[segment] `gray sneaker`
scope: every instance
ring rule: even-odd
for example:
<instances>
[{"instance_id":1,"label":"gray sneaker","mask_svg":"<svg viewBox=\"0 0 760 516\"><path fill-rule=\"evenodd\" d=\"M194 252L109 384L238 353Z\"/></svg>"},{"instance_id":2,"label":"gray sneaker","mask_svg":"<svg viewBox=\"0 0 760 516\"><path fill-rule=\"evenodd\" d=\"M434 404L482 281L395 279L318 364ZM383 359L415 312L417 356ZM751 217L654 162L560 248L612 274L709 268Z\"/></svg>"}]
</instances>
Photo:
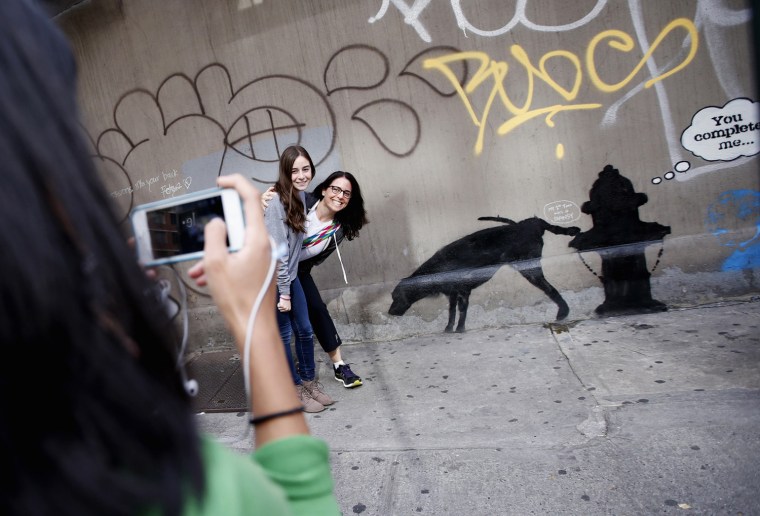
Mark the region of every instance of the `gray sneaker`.
<instances>
[{"instance_id":1,"label":"gray sneaker","mask_svg":"<svg viewBox=\"0 0 760 516\"><path fill-rule=\"evenodd\" d=\"M324 406L330 405L334 403L333 399L323 391L323 386L319 382L315 380L309 381L302 381L304 388L308 390L312 398Z\"/></svg>"},{"instance_id":2,"label":"gray sneaker","mask_svg":"<svg viewBox=\"0 0 760 516\"><path fill-rule=\"evenodd\" d=\"M308 413L316 413L325 410L325 407L312 396L311 392L307 389L305 385L301 384L296 386L298 394L299 400L301 401L304 411Z\"/></svg>"}]
</instances>

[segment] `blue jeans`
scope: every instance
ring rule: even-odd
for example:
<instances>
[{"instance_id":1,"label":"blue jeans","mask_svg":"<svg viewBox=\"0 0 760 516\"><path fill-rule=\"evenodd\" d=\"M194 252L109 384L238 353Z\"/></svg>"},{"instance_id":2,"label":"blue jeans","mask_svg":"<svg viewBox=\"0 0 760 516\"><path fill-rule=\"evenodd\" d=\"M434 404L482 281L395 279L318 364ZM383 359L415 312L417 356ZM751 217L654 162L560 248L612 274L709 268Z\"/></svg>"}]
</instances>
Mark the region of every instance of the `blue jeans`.
<instances>
[{"instance_id":1,"label":"blue jeans","mask_svg":"<svg viewBox=\"0 0 760 516\"><path fill-rule=\"evenodd\" d=\"M304 381L315 380L315 366L314 351L313 330L309 320L308 311L305 294L297 277L291 284L291 309L288 313L277 310L277 318L280 332L289 363L293 380L296 385L300 385ZM296 367L290 344L292 335L295 334L295 343L296 357L298 361L298 367ZM279 290L277 294L279 300Z\"/></svg>"}]
</instances>

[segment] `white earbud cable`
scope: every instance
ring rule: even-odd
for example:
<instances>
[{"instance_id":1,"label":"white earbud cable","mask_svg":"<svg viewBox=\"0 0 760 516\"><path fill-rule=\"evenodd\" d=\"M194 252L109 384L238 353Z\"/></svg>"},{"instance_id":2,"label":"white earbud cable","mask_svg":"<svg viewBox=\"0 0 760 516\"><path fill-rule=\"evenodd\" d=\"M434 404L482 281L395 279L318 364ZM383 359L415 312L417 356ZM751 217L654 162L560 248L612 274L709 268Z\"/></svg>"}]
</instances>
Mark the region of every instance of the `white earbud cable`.
<instances>
[{"instance_id":1,"label":"white earbud cable","mask_svg":"<svg viewBox=\"0 0 760 516\"><path fill-rule=\"evenodd\" d=\"M279 254L274 241L270 236L271 257L268 271L261 289L259 291L251 310L247 325L245 340L243 361L244 365L244 375L248 412L250 413L251 396L249 379L250 351L254 322L262 301L271 283Z\"/></svg>"},{"instance_id":2,"label":"white earbud cable","mask_svg":"<svg viewBox=\"0 0 760 516\"><path fill-rule=\"evenodd\" d=\"M189 324L186 304L187 300L187 294L185 286L178 273L174 268L166 266L170 269L174 275L180 292L179 310L182 314L182 337L177 358L177 368L180 373L184 388L188 394L193 397L197 395L198 391L198 385L196 380L188 378L184 363L184 358L187 346L187 341L189 330ZM171 287L167 281L167 286L162 288L162 302L166 305Z\"/></svg>"},{"instance_id":3,"label":"white earbud cable","mask_svg":"<svg viewBox=\"0 0 760 516\"><path fill-rule=\"evenodd\" d=\"M283 249L278 249L270 235L271 256L268 270L263 284L257 295L251 310L247 323L243 356L243 371L247 405L247 414L251 415L250 364L250 357L254 325L256 316L272 280L277 261L284 253ZM182 319L182 337L177 360L177 367L180 372L183 383L190 396L195 396L198 391L197 381L188 379L184 364L184 356L186 351L189 325L186 302L187 302L187 294L185 286L178 273L174 268L168 267L174 274L180 291ZM247 436L250 425L246 424L243 439ZM170 287L164 289L167 296ZM246 423L250 418L245 418Z\"/></svg>"},{"instance_id":4,"label":"white earbud cable","mask_svg":"<svg viewBox=\"0 0 760 516\"><path fill-rule=\"evenodd\" d=\"M270 242L271 254L269 267L263 284L258 293L251 310L247 324L244 348L243 364L244 370L243 369L245 387L247 404L247 416L244 420L246 424L240 440L247 438L251 425L247 424L251 414L250 367L250 353L252 342L252 337L255 319L261 304L267 292L272 280L277 261L284 253L283 249L277 249L275 243L271 236L269 238Z\"/></svg>"}]
</instances>

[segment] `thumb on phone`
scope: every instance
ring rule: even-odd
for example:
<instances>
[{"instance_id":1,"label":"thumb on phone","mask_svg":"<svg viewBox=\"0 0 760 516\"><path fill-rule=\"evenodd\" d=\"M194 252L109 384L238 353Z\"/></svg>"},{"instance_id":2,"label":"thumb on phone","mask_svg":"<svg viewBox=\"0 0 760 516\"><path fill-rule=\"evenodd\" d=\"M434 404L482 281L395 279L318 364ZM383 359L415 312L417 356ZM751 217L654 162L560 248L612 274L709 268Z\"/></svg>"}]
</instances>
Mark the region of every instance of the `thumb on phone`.
<instances>
[{"instance_id":1,"label":"thumb on phone","mask_svg":"<svg viewBox=\"0 0 760 516\"><path fill-rule=\"evenodd\" d=\"M227 232L226 225L223 219L216 217L207 223L204 230L205 245L204 246L204 259L207 263L216 262L222 260L228 253L226 242L226 238Z\"/></svg>"},{"instance_id":2,"label":"thumb on phone","mask_svg":"<svg viewBox=\"0 0 760 516\"><path fill-rule=\"evenodd\" d=\"M214 218L205 225L204 232L204 257L188 270L188 276L195 279L197 285L202 287L208 285L208 280L206 273L211 270L218 270L222 268L228 253L226 246L226 225L221 218Z\"/></svg>"}]
</instances>

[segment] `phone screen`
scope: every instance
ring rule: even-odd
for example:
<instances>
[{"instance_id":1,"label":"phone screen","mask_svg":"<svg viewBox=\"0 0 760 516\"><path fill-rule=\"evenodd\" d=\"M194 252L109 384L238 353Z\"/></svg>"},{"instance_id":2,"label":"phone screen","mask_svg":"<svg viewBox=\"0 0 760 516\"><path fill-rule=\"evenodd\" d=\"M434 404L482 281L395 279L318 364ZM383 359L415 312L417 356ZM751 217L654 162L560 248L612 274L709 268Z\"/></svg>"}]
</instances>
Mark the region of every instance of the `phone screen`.
<instances>
[{"instance_id":1,"label":"phone screen","mask_svg":"<svg viewBox=\"0 0 760 516\"><path fill-rule=\"evenodd\" d=\"M148 228L154 259L163 258L202 251L204 247L204 228L209 221L217 217L224 219L223 205L221 196L217 196L190 202L185 204L153 210L146 213Z\"/></svg>"}]
</instances>

